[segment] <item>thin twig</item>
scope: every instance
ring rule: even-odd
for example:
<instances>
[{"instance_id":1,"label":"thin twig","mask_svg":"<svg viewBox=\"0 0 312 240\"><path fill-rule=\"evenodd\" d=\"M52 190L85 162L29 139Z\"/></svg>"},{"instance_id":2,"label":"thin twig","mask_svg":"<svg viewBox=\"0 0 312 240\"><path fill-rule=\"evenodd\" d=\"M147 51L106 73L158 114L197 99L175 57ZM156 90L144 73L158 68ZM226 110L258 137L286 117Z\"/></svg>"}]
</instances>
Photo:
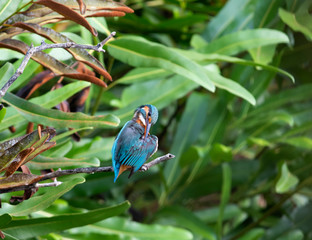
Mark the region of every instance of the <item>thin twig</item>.
<instances>
[{"instance_id":1,"label":"thin twig","mask_svg":"<svg viewBox=\"0 0 312 240\"><path fill-rule=\"evenodd\" d=\"M60 185L61 182L56 182L56 181L49 183L39 184L38 182L50 179L67 175L71 175L75 174L82 173L92 174L98 172L114 172L113 167L109 166L107 167L98 167L80 168L64 170L59 170L49 173L42 175L42 178L38 179L38 181L33 183L30 185L26 185L14 187L9 187L4 189L0 189L0 194L3 193L18 191L25 190L33 188L44 187L56 186ZM164 155L153 160L152 161L142 165L142 167L138 170L143 172L148 170L153 166L171 159L175 157L175 155L169 153L165 155Z\"/></svg>"},{"instance_id":2,"label":"thin twig","mask_svg":"<svg viewBox=\"0 0 312 240\"><path fill-rule=\"evenodd\" d=\"M95 46L91 45L77 44L73 42L60 43L50 44L45 43L47 42L42 41L40 46L35 47L31 44L21 64L18 68L14 74L1 89L0 92L0 99L3 97L9 88L15 81L23 72L28 62L32 56L32 55L36 53L47 49L56 48L72 48L87 49L94 50L100 52L106 52L103 48L104 44L112 38L117 33L113 32L108 36L108 37L101 42Z\"/></svg>"}]
</instances>

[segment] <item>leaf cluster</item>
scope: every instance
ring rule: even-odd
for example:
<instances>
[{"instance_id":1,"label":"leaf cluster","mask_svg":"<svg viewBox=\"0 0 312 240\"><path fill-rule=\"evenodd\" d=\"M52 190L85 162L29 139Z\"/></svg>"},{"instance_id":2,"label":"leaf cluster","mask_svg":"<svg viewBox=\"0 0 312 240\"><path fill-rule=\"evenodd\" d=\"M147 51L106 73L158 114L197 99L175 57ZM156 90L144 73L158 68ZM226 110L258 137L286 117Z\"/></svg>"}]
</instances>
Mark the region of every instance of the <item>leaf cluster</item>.
<instances>
[{"instance_id":1,"label":"leaf cluster","mask_svg":"<svg viewBox=\"0 0 312 240\"><path fill-rule=\"evenodd\" d=\"M8 11L0 11L0 88L12 76L32 43L38 46L43 38L46 42L61 43L71 41L81 44L96 45L114 30L118 36L104 46L106 53L76 49L48 50L33 56L22 75L15 81L1 101L5 107L0 111L0 167L7 176L16 171L15 158L21 158L20 164L28 167L32 174L16 173L9 178L1 177L0 186L29 183L43 171L50 169L110 165L114 137L125 122L131 118L136 107L145 104L154 104L160 112L159 122L151 129L159 139L159 155L168 152L174 154L176 158L145 173L137 173L129 180L122 176L114 185L111 174L77 175L61 177L62 185L55 187L41 188L27 200L12 206L16 193L1 194L0 228L7 239L23 239L39 237L50 239L209 239L311 239L311 151L312 147L311 96L312 86L310 82L311 64L311 4L309 0L297 1L281 0L273 1L251 0L209 1L178 1L174 0L150 1L128 0L125 5L113 1L85 0L49 1L5 0L0 2L0 6ZM55 128L56 134L52 139L38 136L37 128L43 125ZM30 148L38 149L53 142L57 143L52 149L46 148L30 161L24 152ZM20 148L12 144L5 149L12 149L9 155L1 154L3 146L7 146L10 141L19 142ZM32 134L31 143L25 140Z\"/></svg>"}]
</instances>

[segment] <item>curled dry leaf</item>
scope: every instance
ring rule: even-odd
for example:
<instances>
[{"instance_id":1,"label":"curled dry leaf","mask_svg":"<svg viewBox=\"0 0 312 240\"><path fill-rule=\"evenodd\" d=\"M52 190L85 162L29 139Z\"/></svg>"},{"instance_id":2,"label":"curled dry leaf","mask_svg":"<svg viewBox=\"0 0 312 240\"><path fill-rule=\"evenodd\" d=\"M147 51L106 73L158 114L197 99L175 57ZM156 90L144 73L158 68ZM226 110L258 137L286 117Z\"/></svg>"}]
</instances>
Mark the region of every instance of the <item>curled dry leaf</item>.
<instances>
[{"instance_id":1,"label":"curled dry leaf","mask_svg":"<svg viewBox=\"0 0 312 240\"><path fill-rule=\"evenodd\" d=\"M86 8L86 6L84 2L82 1L84 0L77 0L78 5L79 3L80 12L82 15L85 14Z\"/></svg>"},{"instance_id":2,"label":"curled dry leaf","mask_svg":"<svg viewBox=\"0 0 312 240\"><path fill-rule=\"evenodd\" d=\"M44 84L50 80L55 77L55 74L49 70L47 70L38 74L33 78L29 82L29 83L18 91L16 95L22 98L27 99L40 87Z\"/></svg>"},{"instance_id":3,"label":"curled dry leaf","mask_svg":"<svg viewBox=\"0 0 312 240\"><path fill-rule=\"evenodd\" d=\"M34 149L34 148L30 147L32 148L28 148L20 152L14 159L7 168L5 173L5 177L8 177L12 175L23 163L29 155Z\"/></svg>"},{"instance_id":4,"label":"curled dry leaf","mask_svg":"<svg viewBox=\"0 0 312 240\"><path fill-rule=\"evenodd\" d=\"M43 177L35 175L22 173L17 173L13 175L12 175L9 177L1 177L0 180L0 189L4 189L21 186L30 185L36 182L42 178Z\"/></svg>"},{"instance_id":5,"label":"curled dry leaf","mask_svg":"<svg viewBox=\"0 0 312 240\"><path fill-rule=\"evenodd\" d=\"M32 55L32 59L36 61L45 67L49 69L58 75L65 76L71 78L80 80L84 80L98 85L103 87L107 86L105 82L104 82L100 79L89 75L80 73L74 69L67 65L59 61L47 54L43 52L37 52ZM0 47L2 47L10 49L26 54L29 48L30 47L26 44L20 41L12 39L6 39L1 41L0 42Z\"/></svg>"},{"instance_id":6,"label":"curled dry leaf","mask_svg":"<svg viewBox=\"0 0 312 240\"><path fill-rule=\"evenodd\" d=\"M87 29L95 36L97 36L97 32L88 22L85 18L78 13L73 10L65 5L51 0L40 0L35 3L40 4L41 4L57 12L63 16L67 19L77 23L83 26Z\"/></svg>"},{"instance_id":7,"label":"curled dry leaf","mask_svg":"<svg viewBox=\"0 0 312 240\"><path fill-rule=\"evenodd\" d=\"M13 26L21 28L40 35L46 38L55 43L60 43L73 42L72 40L61 34L53 30L53 29L42 27L36 24L17 22ZM72 54L75 59L82 62L86 64L95 70L100 74L104 76L104 77L109 80L113 80L109 74L98 60L91 55L85 50L84 49L72 48L65 49Z\"/></svg>"},{"instance_id":8,"label":"curled dry leaf","mask_svg":"<svg viewBox=\"0 0 312 240\"><path fill-rule=\"evenodd\" d=\"M19 167L31 160L36 156L42 152L54 146L56 142L50 142L51 138L55 136L55 130L51 128L48 128L41 131L41 137L39 134L38 130L19 138L13 139L0 144L0 172L6 171L5 176L9 176L13 174Z\"/></svg>"}]
</instances>

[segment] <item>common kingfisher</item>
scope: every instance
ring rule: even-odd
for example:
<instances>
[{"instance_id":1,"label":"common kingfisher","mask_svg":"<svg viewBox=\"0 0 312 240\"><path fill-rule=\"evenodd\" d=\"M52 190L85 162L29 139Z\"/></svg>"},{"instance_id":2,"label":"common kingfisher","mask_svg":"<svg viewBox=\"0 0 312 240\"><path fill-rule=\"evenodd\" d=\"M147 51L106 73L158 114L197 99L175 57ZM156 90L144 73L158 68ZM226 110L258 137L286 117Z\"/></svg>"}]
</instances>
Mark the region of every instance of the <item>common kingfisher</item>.
<instances>
[{"instance_id":1,"label":"common kingfisher","mask_svg":"<svg viewBox=\"0 0 312 240\"><path fill-rule=\"evenodd\" d=\"M117 179L121 174L121 173L128 169L132 169L131 170L129 177L135 172L141 168L145 161L157 151L158 145L158 138L155 136L149 133L151 125L153 125L157 122L158 116L158 111L156 107L152 105L147 104L139 107L134 111L134 115L132 119L126 123L117 136L114 142L112 150L112 163L115 176L114 181L115 183Z\"/></svg>"}]
</instances>

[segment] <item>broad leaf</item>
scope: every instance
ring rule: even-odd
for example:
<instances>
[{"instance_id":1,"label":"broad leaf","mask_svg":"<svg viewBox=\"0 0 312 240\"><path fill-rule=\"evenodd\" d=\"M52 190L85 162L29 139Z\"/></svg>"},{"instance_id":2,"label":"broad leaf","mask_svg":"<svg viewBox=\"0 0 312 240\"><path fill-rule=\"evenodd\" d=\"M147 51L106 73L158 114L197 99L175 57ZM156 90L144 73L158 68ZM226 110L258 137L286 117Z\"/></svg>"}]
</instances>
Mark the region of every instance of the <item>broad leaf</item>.
<instances>
[{"instance_id":1,"label":"broad leaf","mask_svg":"<svg viewBox=\"0 0 312 240\"><path fill-rule=\"evenodd\" d=\"M120 109L113 112L114 115L118 116L121 120L122 125L132 117L134 109L135 109L143 103L149 103L155 105L158 109L162 109L170 103L184 96L189 92L198 86L196 83L178 75L176 75L168 79L164 79L161 81L155 81L140 83L132 86L125 91L123 95L128 95L121 98L126 99L130 102L124 103L128 105ZM145 91L141 92L143 88ZM133 98L134 95L137 98ZM150 90L153 89L153 91Z\"/></svg>"},{"instance_id":2,"label":"broad leaf","mask_svg":"<svg viewBox=\"0 0 312 240\"><path fill-rule=\"evenodd\" d=\"M181 207L170 206L172 207L167 207L160 210L156 215L158 222L166 224L172 224L185 227L185 228L190 230L192 233L200 236L204 238L204 239L213 240L217 239L215 231L204 222L200 219L192 212L185 208Z\"/></svg>"},{"instance_id":3,"label":"broad leaf","mask_svg":"<svg viewBox=\"0 0 312 240\"><path fill-rule=\"evenodd\" d=\"M14 68L12 64L8 62L4 64L0 69L0 89L2 88L14 73Z\"/></svg>"},{"instance_id":4,"label":"broad leaf","mask_svg":"<svg viewBox=\"0 0 312 240\"><path fill-rule=\"evenodd\" d=\"M6 213L0 216L0 229L4 226L8 224L12 219L12 217L8 214Z\"/></svg>"},{"instance_id":5,"label":"broad leaf","mask_svg":"<svg viewBox=\"0 0 312 240\"><path fill-rule=\"evenodd\" d=\"M165 171L165 176L168 186L172 187L173 184L178 182L181 170L179 165L179 161L184 151L189 148L192 143L197 140L199 134L204 126L205 121L209 106L208 101L209 103L209 99L207 96L197 93L193 93L189 98L183 115L179 123L177 131L174 137L170 152L176 156L174 161L170 161L166 164ZM162 197L165 197L165 194L163 193ZM195 109L194 106L198 106ZM200 111L197 110L200 109Z\"/></svg>"},{"instance_id":6,"label":"broad leaf","mask_svg":"<svg viewBox=\"0 0 312 240\"><path fill-rule=\"evenodd\" d=\"M205 46L197 50L202 53L213 53L225 55L233 55L243 51L262 46L271 45L281 43L289 43L289 39L288 39L287 35L282 32L276 30L264 29L255 29L249 30L241 31L229 34L222 37L209 43Z\"/></svg>"},{"instance_id":7,"label":"broad leaf","mask_svg":"<svg viewBox=\"0 0 312 240\"><path fill-rule=\"evenodd\" d=\"M211 80L205 73L203 68L199 65L186 57L178 53L172 49L164 46L160 44L151 42L140 37L124 37L108 43L108 50L111 55L120 60L130 65L137 67L157 67L168 70L184 77L188 78L196 83L213 92L215 88Z\"/></svg>"},{"instance_id":8,"label":"broad leaf","mask_svg":"<svg viewBox=\"0 0 312 240\"><path fill-rule=\"evenodd\" d=\"M290 26L294 31L298 31L303 33L305 35L311 40L312 40L312 18L309 12L309 8L311 7L311 3L309 0L305 0L295 14L280 8L278 13L283 22Z\"/></svg>"},{"instance_id":9,"label":"broad leaf","mask_svg":"<svg viewBox=\"0 0 312 240\"><path fill-rule=\"evenodd\" d=\"M4 203L0 210L0 214L4 213L8 213L14 216L24 216L34 212L42 210L48 207L57 199L64 194L69 191L75 186L84 182L85 180L84 178L76 176L75 175L72 179L65 181L60 185L56 187L49 187L49 188L39 192L34 196L26 201L24 201L16 206L10 204Z\"/></svg>"},{"instance_id":10,"label":"broad leaf","mask_svg":"<svg viewBox=\"0 0 312 240\"><path fill-rule=\"evenodd\" d=\"M2 121L5 116L6 112L6 108L2 107L2 109L0 111L0 124Z\"/></svg>"},{"instance_id":11,"label":"broad leaf","mask_svg":"<svg viewBox=\"0 0 312 240\"><path fill-rule=\"evenodd\" d=\"M196 61L201 62L205 62L212 63L221 61L222 62L226 62L235 63L243 65L259 67L264 69L282 74L288 77L293 81L291 82L296 82L293 76L289 73L279 68L269 65L251 61L235 57L227 56L228 55L212 54L205 54L197 52L192 51L178 50L175 50L190 58Z\"/></svg>"},{"instance_id":12,"label":"broad leaf","mask_svg":"<svg viewBox=\"0 0 312 240\"><path fill-rule=\"evenodd\" d=\"M247 90L238 83L230 79L226 78L215 72L208 69L207 68L206 73L212 80L216 87L223 89L231 93L248 101L250 104L255 105L256 103L256 101L253 95Z\"/></svg>"},{"instance_id":13,"label":"broad leaf","mask_svg":"<svg viewBox=\"0 0 312 240\"><path fill-rule=\"evenodd\" d=\"M22 3L26 4L26 2L21 0L1 0L0 3L0 25L9 17L15 13L18 9L21 2L24 2ZM26 1L29 2L31 2L31 0Z\"/></svg>"},{"instance_id":14,"label":"broad leaf","mask_svg":"<svg viewBox=\"0 0 312 240\"><path fill-rule=\"evenodd\" d=\"M209 41L216 39L223 35L234 32L244 29L248 28L252 23L252 18L254 14L254 2L256 1L250 0L229 0L226 4L218 13L218 15L213 18L207 25L205 29L202 34L205 39Z\"/></svg>"},{"instance_id":15,"label":"broad leaf","mask_svg":"<svg viewBox=\"0 0 312 240\"><path fill-rule=\"evenodd\" d=\"M283 142L296 147L305 149L309 150L312 149L312 139L304 136L299 137L287 138L281 141L282 142Z\"/></svg>"},{"instance_id":16,"label":"broad leaf","mask_svg":"<svg viewBox=\"0 0 312 240\"><path fill-rule=\"evenodd\" d=\"M285 162L281 164L280 163L279 172L279 177L275 187L276 192L279 193L284 193L289 191L295 186L296 186L299 181L299 179L289 171L286 163Z\"/></svg>"},{"instance_id":17,"label":"broad leaf","mask_svg":"<svg viewBox=\"0 0 312 240\"><path fill-rule=\"evenodd\" d=\"M57 105L63 101L67 99L76 93L80 91L86 87L90 86L90 83L80 81L82 82L76 82L69 84L68 84L61 88L59 88L53 91L50 91L45 94L35 98L32 99L28 102L34 103L46 108L51 108ZM7 113L1 125L0 126L0 130L2 130L20 122L25 121L23 118L21 118L19 113L12 107L7 108Z\"/></svg>"},{"instance_id":18,"label":"broad leaf","mask_svg":"<svg viewBox=\"0 0 312 240\"><path fill-rule=\"evenodd\" d=\"M93 157L83 158L78 158L72 159L74 158L58 157L53 157L37 156L36 158L27 164L28 165L30 169L34 169L39 170L54 168L62 168L71 167L69 168L78 167L99 166L100 162L97 158Z\"/></svg>"},{"instance_id":19,"label":"broad leaf","mask_svg":"<svg viewBox=\"0 0 312 240\"><path fill-rule=\"evenodd\" d=\"M173 227L169 226L165 226L154 224L148 225L131 221L127 219L118 217L115 217L108 219L92 225L83 227L78 229L71 230L71 232L76 233L99 233L103 235L103 239L105 239L105 235L115 235L119 238L116 239L124 239L133 238L140 240L153 240L157 239L172 240L186 240L193 239L192 234L186 230Z\"/></svg>"},{"instance_id":20,"label":"broad leaf","mask_svg":"<svg viewBox=\"0 0 312 240\"><path fill-rule=\"evenodd\" d=\"M101 116L93 117L86 115L82 113L68 113L62 112L58 110L53 110L47 109L42 107L15 96L13 94L7 93L4 98L4 101L12 106L22 114L29 121L41 124L58 128L69 127L74 128L91 127L89 126L98 127L103 127L105 128L110 127L114 127L118 126L119 122L118 118L112 115Z\"/></svg>"},{"instance_id":21,"label":"broad leaf","mask_svg":"<svg viewBox=\"0 0 312 240\"><path fill-rule=\"evenodd\" d=\"M72 228L94 223L110 217L118 215L122 213L128 209L130 205L129 202L124 202L124 203L114 206L90 211L83 213L66 214L47 218L26 219L20 220L14 220L12 221L2 229L4 233L7 233L15 237L25 239L43 235L51 232L55 232L62 231L66 229Z\"/></svg>"}]
</instances>

